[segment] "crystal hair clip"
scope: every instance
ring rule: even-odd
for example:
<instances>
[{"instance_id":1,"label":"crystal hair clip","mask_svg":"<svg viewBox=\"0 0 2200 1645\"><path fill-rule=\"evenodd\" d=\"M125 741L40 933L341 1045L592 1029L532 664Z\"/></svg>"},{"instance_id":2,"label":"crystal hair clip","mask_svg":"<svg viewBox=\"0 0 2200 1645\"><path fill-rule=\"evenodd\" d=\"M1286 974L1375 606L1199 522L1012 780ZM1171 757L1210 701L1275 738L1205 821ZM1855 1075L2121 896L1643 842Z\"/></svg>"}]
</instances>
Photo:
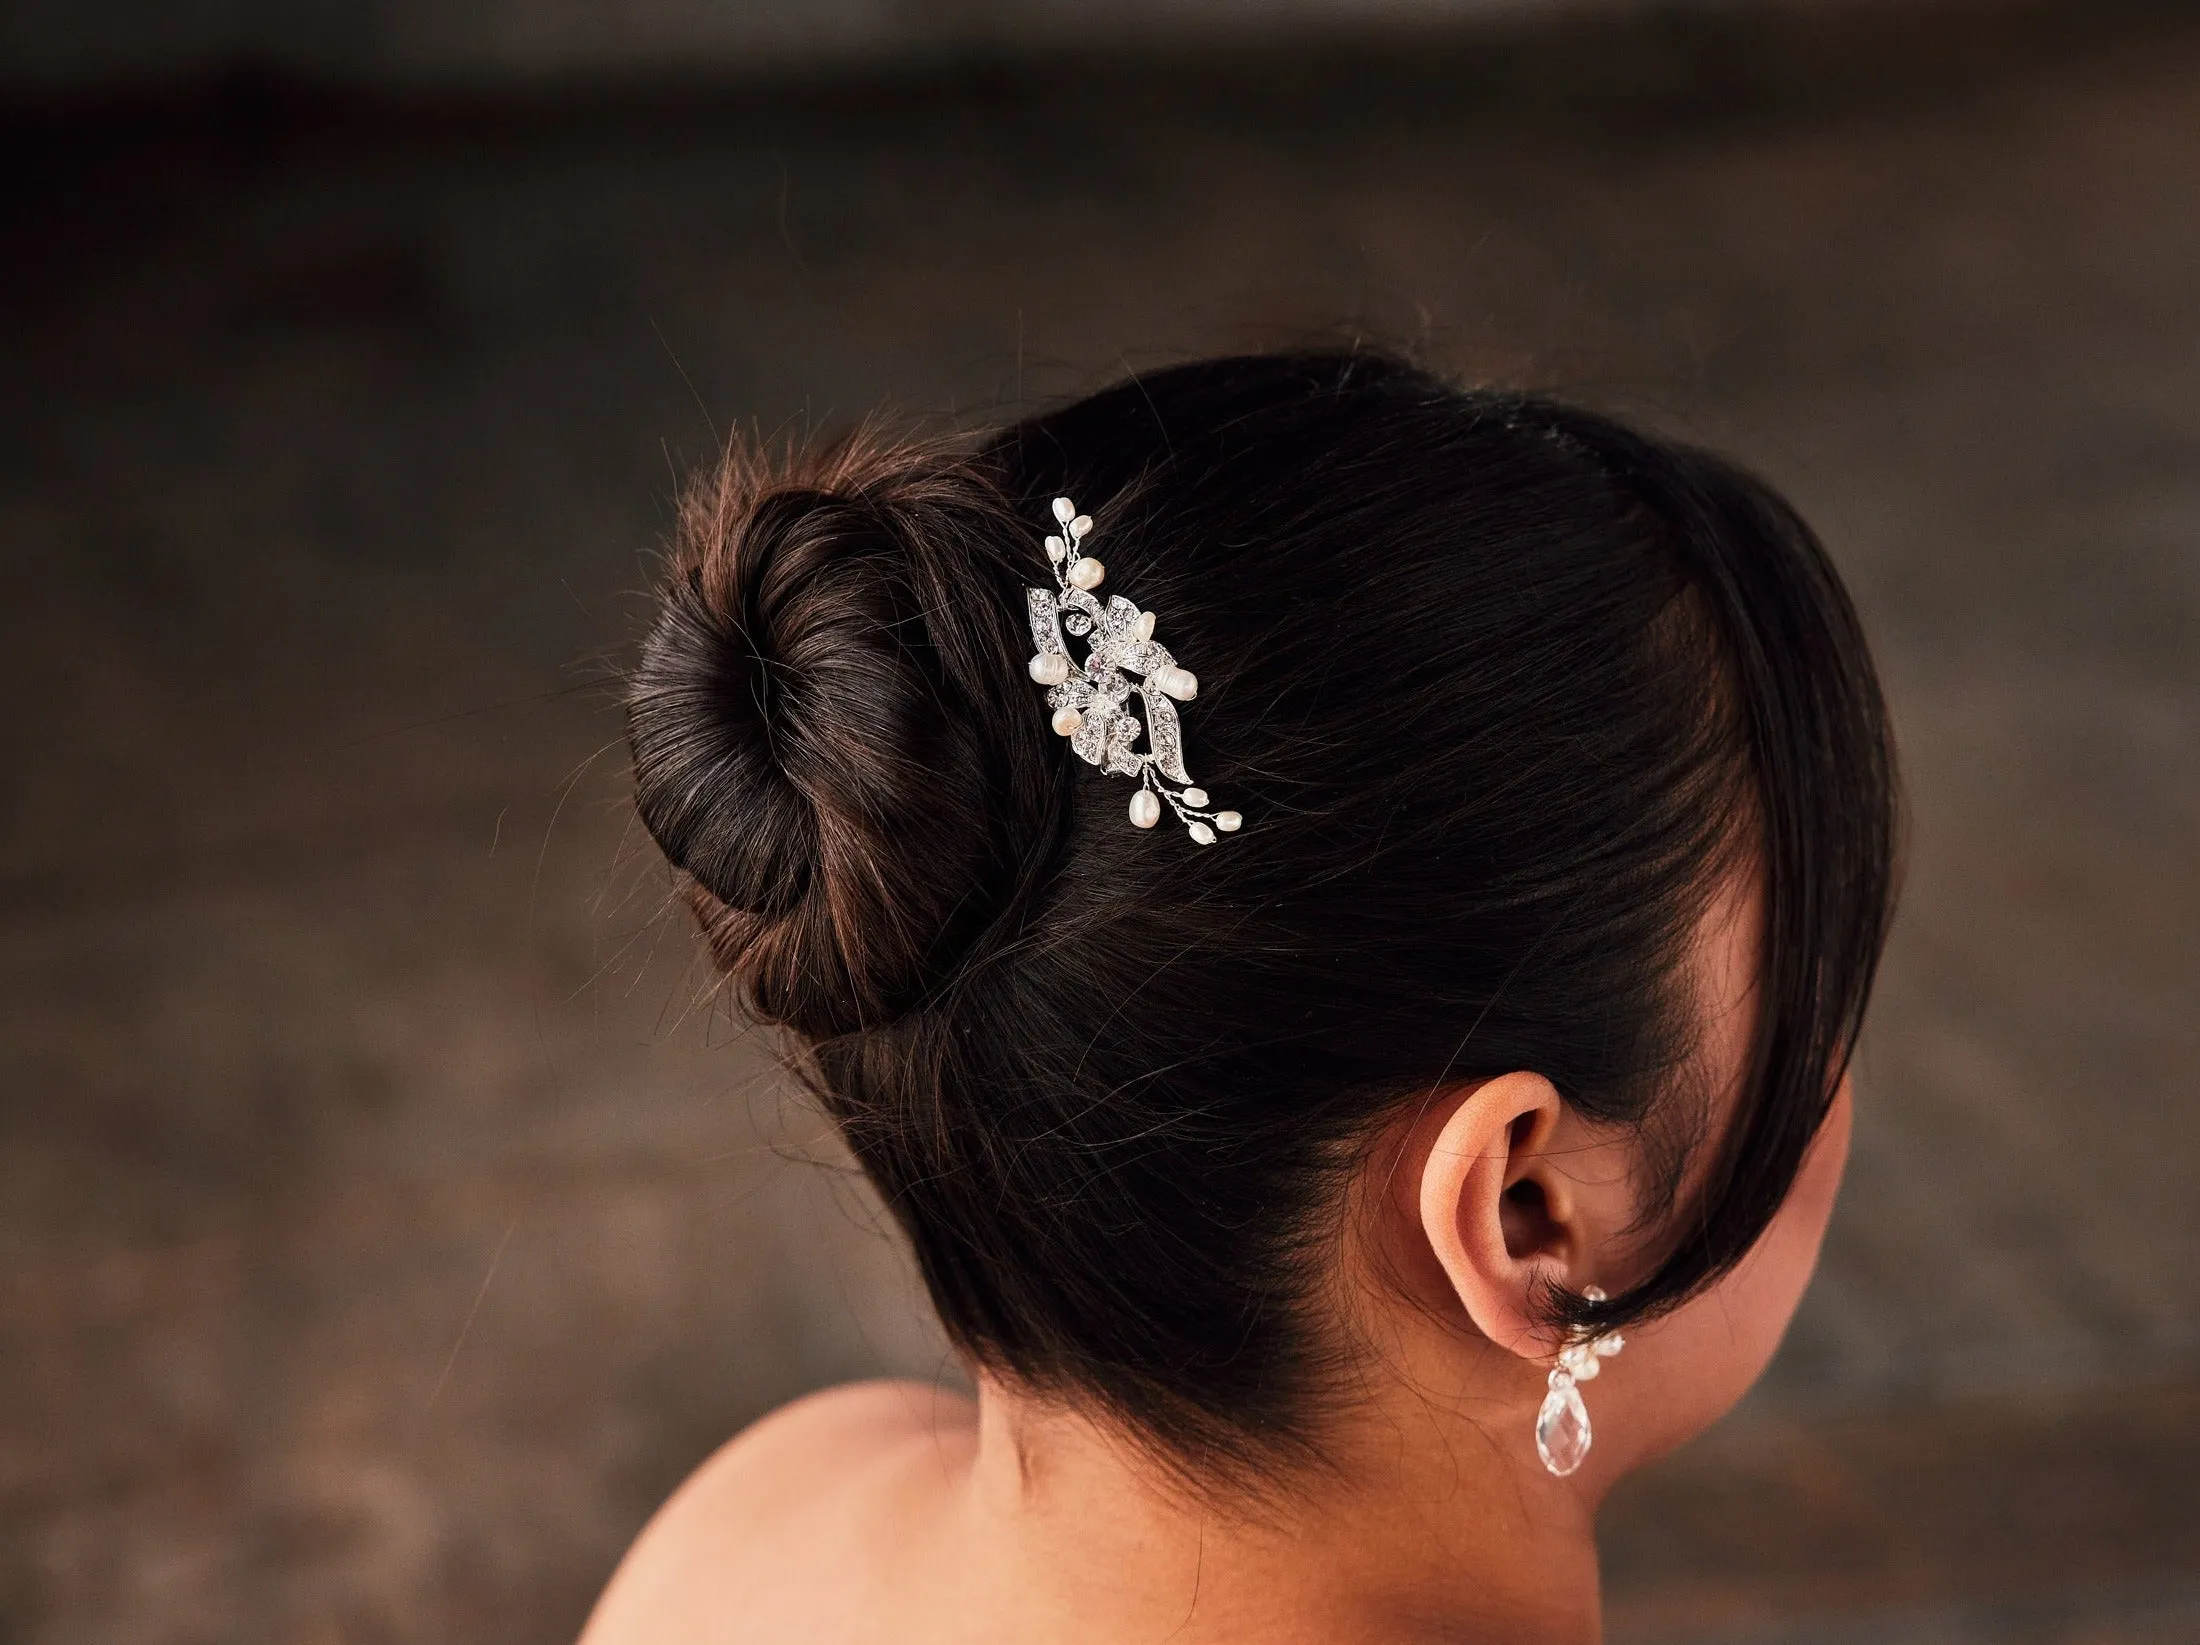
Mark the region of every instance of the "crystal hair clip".
<instances>
[{"instance_id":1,"label":"crystal hair clip","mask_svg":"<svg viewBox=\"0 0 2200 1645\"><path fill-rule=\"evenodd\" d=\"M1140 786L1129 802L1129 820L1139 828L1155 827L1165 801L1198 844L1207 845L1242 826L1239 812L1210 809L1207 792L1193 784L1185 765L1176 702L1194 699L1199 681L1153 639L1156 617L1117 595L1103 603L1091 592L1104 580L1104 566L1082 550L1094 523L1067 498L1057 497L1051 509L1062 530L1044 540L1057 587L1026 589L1035 654L1028 665L1032 679L1048 687L1052 730L1068 739L1077 756L1114 774L1138 777ZM1087 654L1081 668L1068 652L1064 634L1086 642ZM1144 723L1127 704L1135 688L1146 712ZM1146 749L1134 746L1144 732Z\"/></svg>"}]
</instances>

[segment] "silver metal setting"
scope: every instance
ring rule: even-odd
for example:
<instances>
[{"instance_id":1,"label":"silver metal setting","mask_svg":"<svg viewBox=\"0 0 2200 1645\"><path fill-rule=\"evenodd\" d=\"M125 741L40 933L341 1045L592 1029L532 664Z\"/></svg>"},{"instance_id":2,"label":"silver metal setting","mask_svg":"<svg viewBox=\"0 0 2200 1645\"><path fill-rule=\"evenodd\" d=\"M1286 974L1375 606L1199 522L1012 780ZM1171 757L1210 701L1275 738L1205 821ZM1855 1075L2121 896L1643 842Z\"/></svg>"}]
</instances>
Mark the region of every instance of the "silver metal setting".
<instances>
[{"instance_id":1,"label":"silver metal setting","mask_svg":"<svg viewBox=\"0 0 2200 1645\"><path fill-rule=\"evenodd\" d=\"M1130 801L1129 816L1135 827L1153 827L1165 802L1197 844L1208 845L1242 825L1237 811L1210 809L1207 793L1194 784L1186 766L1177 703L1195 697L1199 681L1153 638L1156 616L1119 595L1102 600L1093 592L1105 578L1104 566L1083 550L1094 523L1067 498L1055 498L1051 508L1060 530L1044 540L1056 587L1026 589L1034 652L1028 668L1034 680L1046 686L1052 725L1080 758L1113 774L1136 777L1141 785ZM1069 639L1081 641L1086 653L1081 664L1069 651Z\"/></svg>"}]
</instances>

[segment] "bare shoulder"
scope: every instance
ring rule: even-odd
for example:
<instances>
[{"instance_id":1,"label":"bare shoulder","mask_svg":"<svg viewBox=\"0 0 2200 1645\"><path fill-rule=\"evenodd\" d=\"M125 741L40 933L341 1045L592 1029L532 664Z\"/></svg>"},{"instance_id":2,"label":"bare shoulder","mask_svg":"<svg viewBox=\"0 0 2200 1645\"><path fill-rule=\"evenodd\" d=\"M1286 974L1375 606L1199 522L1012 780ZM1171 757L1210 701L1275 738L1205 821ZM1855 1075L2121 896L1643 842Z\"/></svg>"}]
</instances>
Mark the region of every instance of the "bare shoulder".
<instances>
[{"instance_id":1,"label":"bare shoulder","mask_svg":"<svg viewBox=\"0 0 2200 1645\"><path fill-rule=\"evenodd\" d=\"M919 1382L875 1381L829 1389L790 1403L743 1431L705 1462L660 1509L623 1560L582 1635L582 1645L689 1645L770 1637L769 1616L784 1609L830 1605L830 1593L860 1582L866 1555L915 1506L907 1498L945 1480L974 1444L975 1408L961 1396ZM911 1468L936 1456L940 1469Z\"/></svg>"}]
</instances>

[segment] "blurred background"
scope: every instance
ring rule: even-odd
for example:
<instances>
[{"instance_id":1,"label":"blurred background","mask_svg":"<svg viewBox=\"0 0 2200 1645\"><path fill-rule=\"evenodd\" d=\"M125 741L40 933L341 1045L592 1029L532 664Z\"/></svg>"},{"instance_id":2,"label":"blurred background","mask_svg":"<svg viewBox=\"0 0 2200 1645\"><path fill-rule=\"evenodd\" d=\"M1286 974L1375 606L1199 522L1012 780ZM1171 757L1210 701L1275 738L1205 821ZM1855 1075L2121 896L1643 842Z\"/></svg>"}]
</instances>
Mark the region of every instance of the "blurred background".
<instances>
[{"instance_id":1,"label":"blurred background","mask_svg":"<svg viewBox=\"0 0 2200 1645\"><path fill-rule=\"evenodd\" d=\"M971 427L1191 351L1362 334L1475 376L1551 387L1735 451L1788 488L1828 536L1876 635L1907 759L1915 827L1907 902L1864 1054L1856 1161L1820 1279L1775 1370L1735 1419L1621 1492L1605 1527L1612 1638L1621 1645L2200 1641L2200 16L2131 4L1477 4L1472 0L312 0L16 0L0 21L0 420L0 1640L53 1645L563 1641L644 1517L705 1453L769 1405L834 1378L947 1369L902 1258L808 1111L719 1012L628 819L614 690L680 478L730 426L825 428L879 405Z\"/></svg>"}]
</instances>

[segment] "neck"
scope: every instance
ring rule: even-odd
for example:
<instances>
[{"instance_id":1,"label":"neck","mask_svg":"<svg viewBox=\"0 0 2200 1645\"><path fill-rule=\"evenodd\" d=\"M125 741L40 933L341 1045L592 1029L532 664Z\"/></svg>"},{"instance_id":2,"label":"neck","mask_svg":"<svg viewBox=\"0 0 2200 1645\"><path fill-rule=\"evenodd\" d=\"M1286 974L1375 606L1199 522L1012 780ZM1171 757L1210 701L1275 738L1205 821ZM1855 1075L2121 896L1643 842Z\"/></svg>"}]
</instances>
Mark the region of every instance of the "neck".
<instances>
[{"instance_id":1,"label":"neck","mask_svg":"<svg viewBox=\"0 0 2200 1645\"><path fill-rule=\"evenodd\" d=\"M1490 1428L1418 1391L1363 1412L1325 1447L1332 1466L1296 1469L1273 1490L1228 1495L1189 1490L1107 1424L981 1383L977 1447L961 1495L973 1546L986 1547L984 1586L1009 1613L1029 1620L1026 1636L1067 1640L1169 1640L1175 1645L1244 1640L1534 1640L1590 1645L1600 1636L1592 1500L1521 1460L1511 1396L1481 1411Z\"/></svg>"}]
</instances>

